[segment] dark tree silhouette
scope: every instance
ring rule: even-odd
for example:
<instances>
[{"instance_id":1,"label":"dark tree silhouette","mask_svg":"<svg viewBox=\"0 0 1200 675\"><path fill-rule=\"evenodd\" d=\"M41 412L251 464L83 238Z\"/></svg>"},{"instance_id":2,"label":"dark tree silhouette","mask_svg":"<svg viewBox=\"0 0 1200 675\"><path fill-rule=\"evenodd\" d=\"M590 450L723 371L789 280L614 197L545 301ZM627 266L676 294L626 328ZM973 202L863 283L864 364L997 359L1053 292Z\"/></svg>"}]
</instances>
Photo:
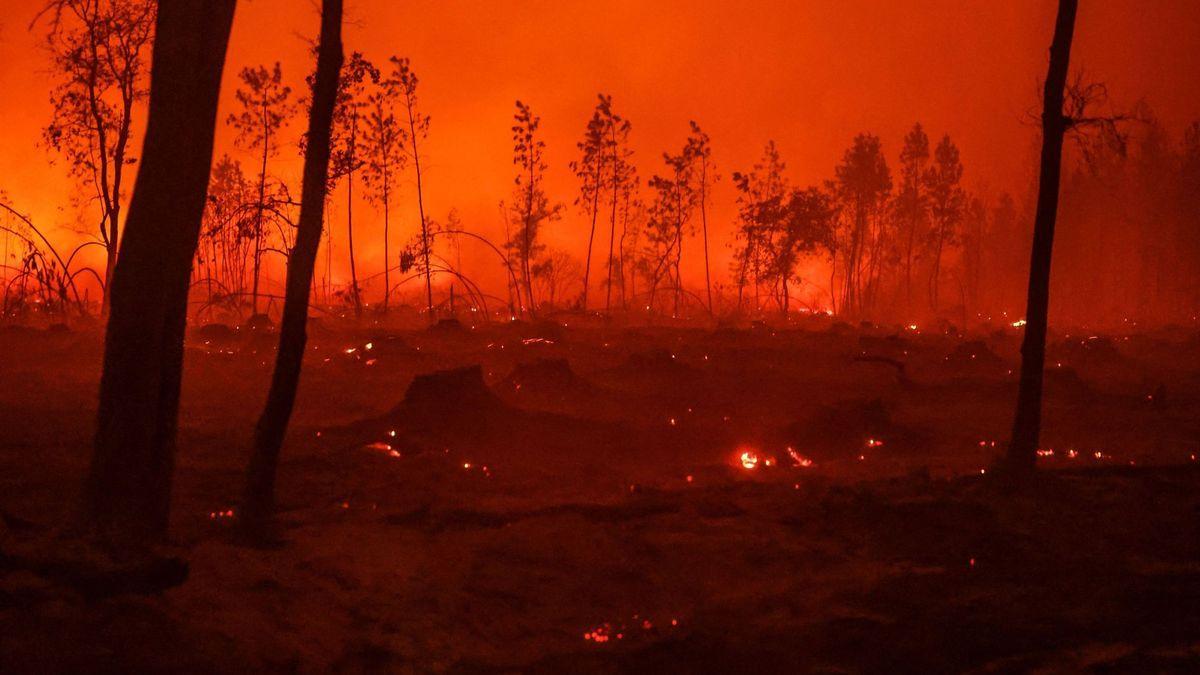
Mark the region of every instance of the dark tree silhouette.
<instances>
[{"instance_id":1,"label":"dark tree silhouette","mask_svg":"<svg viewBox=\"0 0 1200 675\"><path fill-rule=\"evenodd\" d=\"M848 231L842 251L844 272L842 300L842 311L851 314L862 312L871 306L882 266L882 218L892 186L892 181L879 137L869 134L860 134L855 139L852 147L846 150L842 163L836 167L835 193L839 198L849 219L845 226Z\"/></svg>"},{"instance_id":2,"label":"dark tree silhouette","mask_svg":"<svg viewBox=\"0 0 1200 675\"><path fill-rule=\"evenodd\" d=\"M544 176L547 166L543 157L545 144L539 136L540 117L533 114L529 106L517 100L512 128L514 149L513 164L520 168L514 180L514 201L510 216L517 228L507 245L508 249L517 256L528 304L527 309L531 316L536 315L537 304L533 289L533 265L545 246L537 240L541 229L546 222L555 220L560 216L561 204L551 204L543 189Z\"/></svg>"},{"instance_id":3,"label":"dark tree silhouette","mask_svg":"<svg viewBox=\"0 0 1200 675\"><path fill-rule=\"evenodd\" d=\"M314 268L321 237L331 154L331 133L343 59L341 32L343 9L343 0L323 0L316 74L314 78L303 174L303 190L296 245L288 259L287 282L279 345L273 376L266 404L256 426L253 453L249 461L240 522L244 533L259 540L264 536L274 505L274 489L278 458L293 408L306 346L306 326Z\"/></svg>"},{"instance_id":4,"label":"dark tree silhouette","mask_svg":"<svg viewBox=\"0 0 1200 675\"><path fill-rule=\"evenodd\" d=\"M143 151L113 279L99 396L98 422L93 455L85 482L82 520L91 533L115 541L143 542L161 540L167 532L181 380L190 272L199 236L211 163L220 84L236 0L173 0L159 4L152 61L148 119Z\"/></svg>"},{"instance_id":5,"label":"dark tree silhouette","mask_svg":"<svg viewBox=\"0 0 1200 675\"><path fill-rule=\"evenodd\" d=\"M428 318L432 321L434 317L432 293L432 269L430 262L432 243L429 230L430 222L426 215L423 194L423 176L421 166L421 146L427 138L431 119L429 115L422 114L419 107L417 95L418 78L411 68L409 59L392 56L390 60L393 66L393 71L383 84L394 91L403 108L408 126L409 158L412 162L415 174L420 228L422 241L421 245L426 289Z\"/></svg>"},{"instance_id":6,"label":"dark tree silhouette","mask_svg":"<svg viewBox=\"0 0 1200 675\"><path fill-rule=\"evenodd\" d=\"M331 185L342 178L346 180L347 239L351 276L350 296L355 310L355 318L361 318L363 306L358 279L354 243L353 211L354 199L354 175L367 165L370 149L367 142L368 109L367 86L380 80L380 72L362 54L355 52L340 70L331 137L331 154L329 176ZM313 80L315 85L315 75L308 79Z\"/></svg>"},{"instance_id":7,"label":"dark tree silhouette","mask_svg":"<svg viewBox=\"0 0 1200 675\"><path fill-rule=\"evenodd\" d=\"M743 305L745 286L752 281L755 293L755 311L759 310L757 297L759 284L767 265L769 229L762 217L769 212L763 209L763 205L775 201L782 200L789 188L783 172L786 167L774 141L769 141L765 147L763 157L749 172L733 172L732 179L738 193L737 202L738 214L736 238L741 241L740 248L736 249L733 267L738 289L738 305L739 312Z\"/></svg>"},{"instance_id":8,"label":"dark tree silhouette","mask_svg":"<svg viewBox=\"0 0 1200 675\"><path fill-rule=\"evenodd\" d=\"M227 122L238 131L237 143L246 149L261 150L257 186L258 194L255 209L252 269L252 314L258 314L261 265L265 245L266 221L271 206L268 195L268 161L278 150L278 134L295 110L291 97L291 88L283 84L281 64L277 61L271 69L261 66L243 69L239 74L244 86L235 92L242 111L228 115Z\"/></svg>"},{"instance_id":9,"label":"dark tree silhouette","mask_svg":"<svg viewBox=\"0 0 1200 675\"><path fill-rule=\"evenodd\" d=\"M50 91L54 117L43 133L47 144L68 159L71 174L93 189L96 202L100 205L99 240L105 251L102 312L108 309L108 293L117 256L125 171L135 160L130 147L135 105L145 99L145 53L152 37L156 3L146 0L52 0L43 11L51 20L47 43L60 82Z\"/></svg>"},{"instance_id":10,"label":"dark tree silhouette","mask_svg":"<svg viewBox=\"0 0 1200 675\"><path fill-rule=\"evenodd\" d=\"M367 200L383 208L384 218L383 240L384 260L384 283L383 312L388 310L391 290L390 271L392 264L390 253L390 209L399 178L407 159L405 148L408 141L407 132L394 115L395 89L391 87L380 87L370 94L363 141L366 148L366 159L363 168L363 179L368 189Z\"/></svg>"},{"instance_id":11,"label":"dark tree silhouette","mask_svg":"<svg viewBox=\"0 0 1200 675\"><path fill-rule=\"evenodd\" d=\"M628 202L631 190L635 189L637 178L636 168L632 162L633 151L629 146L629 137L632 127L631 122L615 113L612 108L612 96L602 97L607 137L607 160L609 167L609 186L611 194L610 225L610 234L605 309L606 313L611 311L612 289L615 263L619 268L618 273L623 274L623 267L620 263L620 254L614 254L614 246L616 242L616 226L623 199L628 213Z\"/></svg>"},{"instance_id":12,"label":"dark tree silhouette","mask_svg":"<svg viewBox=\"0 0 1200 675\"><path fill-rule=\"evenodd\" d=\"M939 293L941 285L942 263L946 247L957 243L966 202L966 194L960 185L963 172L958 150L947 134L939 143L934 152L934 161L926 171L925 178L932 229L928 243L932 264L929 281L929 296L931 308L936 312L939 307Z\"/></svg>"},{"instance_id":13,"label":"dark tree silhouette","mask_svg":"<svg viewBox=\"0 0 1200 675\"><path fill-rule=\"evenodd\" d=\"M912 311L912 284L913 268L918 250L917 245L924 240L928 224L929 206L925 186L926 167L930 156L929 139L922 127L918 122L905 137L900 157L900 169L901 185L893 206L893 214L898 222L903 248L904 286L906 309Z\"/></svg>"},{"instance_id":14,"label":"dark tree silhouette","mask_svg":"<svg viewBox=\"0 0 1200 675\"><path fill-rule=\"evenodd\" d=\"M580 159L570 162L569 166L580 181L580 193L574 202L584 211L590 222L586 257L584 263L583 288L580 303L582 310L587 311L592 254L600 199L606 183L605 172L608 167L608 151L609 137L606 118L611 108L610 98L600 93L598 103L586 126L583 139L576 144L581 154Z\"/></svg>"},{"instance_id":15,"label":"dark tree silhouette","mask_svg":"<svg viewBox=\"0 0 1200 675\"><path fill-rule=\"evenodd\" d=\"M713 306L707 221L707 204L709 200L712 184L718 180L711 157L711 147L709 135L703 131L695 121L689 121L691 132L687 141L685 152L694 164L697 194L696 198L700 213L704 252L706 295L709 313L713 314Z\"/></svg>"},{"instance_id":16,"label":"dark tree silhouette","mask_svg":"<svg viewBox=\"0 0 1200 675\"><path fill-rule=\"evenodd\" d=\"M1028 290L1025 331L1021 351L1022 357L1019 390L1013 429L1007 453L1007 469L1011 475L1020 476L1032 473L1036 460L1036 452L1039 441L1052 250L1059 195L1063 140L1068 125L1064 110L1064 90L1066 86L1078 0L1059 0L1055 29L1050 50L1048 73L1044 84L1042 117L1042 147Z\"/></svg>"}]
</instances>

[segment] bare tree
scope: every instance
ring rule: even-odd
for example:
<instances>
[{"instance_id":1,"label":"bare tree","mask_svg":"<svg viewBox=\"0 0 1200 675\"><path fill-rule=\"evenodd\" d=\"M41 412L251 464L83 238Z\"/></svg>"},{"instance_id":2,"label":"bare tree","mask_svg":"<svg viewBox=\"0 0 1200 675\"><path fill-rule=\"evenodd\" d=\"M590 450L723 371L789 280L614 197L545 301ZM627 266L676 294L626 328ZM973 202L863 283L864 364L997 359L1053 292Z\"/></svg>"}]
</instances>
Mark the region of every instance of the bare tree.
<instances>
[{"instance_id":1,"label":"bare tree","mask_svg":"<svg viewBox=\"0 0 1200 675\"><path fill-rule=\"evenodd\" d=\"M117 256L125 170L136 161L130 146L135 108L146 96L145 51L152 38L156 4L148 0L52 0L42 14L51 17L47 42L59 81L51 92L51 104L56 112L43 133L48 146L67 157L71 174L94 191L94 198L100 207L99 240L105 252L102 311L108 312L108 293Z\"/></svg>"},{"instance_id":2,"label":"bare tree","mask_svg":"<svg viewBox=\"0 0 1200 675\"><path fill-rule=\"evenodd\" d=\"M630 122L613 111L611 96L602 98L603 106L601 110L605 120L604 126L607 137L607 162L609 166L609 185L611 201L607 284L605 308L606 313L611 311L611 302L614 264L619 264L619 259L614 257L614 245L616 237L616 226L619 213L624 213L626 223L628 218L631 193L636 189L637 175L636 168L631 160L634 151L629 147L629 137L632 126ZM623 294L623 265L619 265L621 269Z\"/></svg>"},{"instance_id":3,"label":"bare tree","mask_svg":"<svg viewBox=\"0 0 1200 675\"><path fill-rule=\"evenodd\" d=\"M328 185L331 150L331 132L338 95L339 75L343 62L341 35L343 0L323 0L316 72L313 82L303 175L302 201L296 245L288 259L287 285L278 351L271 385L266 404L256 426L253 453L249 461L240 524L248 537L260 540L267 534L268 523L274 508L274 488L279 454L294 405L306 344L306 328L313 274L323 226L323 214Z\"/></svg>"},{"instance_id":4,"label":"bare tree","mask_svg":"<svg viewBox=\"0 0 1200 675\"><path fill-rule=\"evenodd\" d=\"M1051 264L1055 223L1058 205L1063 141L1069 122L1064 112L1064 91L1066 87L1078 0L1059 0L1056 22L1043 94L1041 159L1032 249L1018 398L1012 434L1007 452L1006 467L1011 476L1029 475L1033 471L1039 442Z\"/></svg>"},{"instance_id":5,"label":"bare tree","mask_svg":"<svg viewBox=\"0 0 1200 675\"><path fill-rule=\"evenodd\" d=\"M390 270L392 266L390 255L390 208L401 172L406 164L405 148L408 142L408 133L395 117L394 110L396 90L390 87L380 87L369 96L365 130L363 142L366 147L363 178L368 190L368 200L382 207L384 215L383 248L384 252L384 287L383 310L387 312L390 296Z\"/></svg>"},{"instance_id":6,"label":"bare tree","mask_svg":"<svg viewBox=\"0 0 1200 675\"><path fill-rule=\"evenodd\" d=\"M609 140L606 115L606 111L610 109L610 98L600 93L599 101L586 127L583 140L576 144L581 153L581 158L568 164L580 181L580 192L575 202L590 220L587 251L584 263L583 278L583 288L580 302L582 310L587 311L591 261L600 199L606 183L604 175L608 165L608 148Z\"/></svg>"},{"instance_id":7,"label":"bare tree","mask_svg":"<svg viewBox=\"0 0 1200 675\"><path fill-rule=\"evenodd\" d=\"M147 128L140 165L112 281L94 449L85 483L82 519L91 532L106 538L134 543L161 540L167 533L181 380L190 272L198 241L210 171L220 84L236 0L173 0L159 4L152 60Z\"/></svg>"},{"instance_id":8,"label":"bare tree","mask_svg":"<svg viewBox=\"0 0 1200 675\"><path fill-rule=\"evenodd\" d=\"M689 121L691 133L687 141L685 153L695 165L696 185L697 194L696 198L699 208L703 236L706 294L709 313L713 313L712 287L709 256L709 244L707 222L707 206L711 187L719 178L712 165L710 137L693 121Z\"/></svg>"},{"instance_id":9,"label":"bare tree","mask_svg":"<svg viewBox=\"0 0 1200 675\"><path fill-rule=\"evenodd\" d=\"M422 242L421 248L424 261L427 303L427 311L431 322L434 317L432 293L432 269L429 258L432 245L423 197L423 178L421 166L421 145L427 139L430 122L430 116L421 113L418 103L417 94L418 78L411 68L409 58L400 58L393 56L390 60L394 69L383 85L393 89L402 105L408 126L409 157L413 164L416 181L418 204L418 212Z\"/></svg>"},{"instance_id":10,"label":"bare tree","mask_svg":"<svg viewBox=\"0 0 1200 675\"><path fill-rule=\"evenodd\" d=\"M533 264L545 246L538 241L541 228L546 222L555 220L560 216L561 204L551 204L543 189L544 176L547 166L543 157L545 144L539 136L540 117L534 115L528 105L517 100L512 129L514 148L513 162L519 169L514 181L515 187L510 217L517 229L507 244L509 251L517 257L525 290L529 314L535 317L537 304L533 288Z\"/></svg>"},{"instance_id":11,"label":"bare tree","mask_svg":"<svg viewBox=\"0 0 1200 675\"><path fill-rule=\"evenodd\" d=\"M278 137L281 129L295 112L295 105L291 98L291 88L283 83L281 66L277 61L271 70L264 66L243 69L239 74L243 87L235 92L241 111L228 115L227 122L237 130L237 144L245 149L261 151L257 185L258 198L255 207L253 256L252 261L252 314L258 314L261 266L265 246L266 224L271 206L268 196L268 165L270 158L277 154L279 146Z\"/></svg>"},{"instance_id":12,"label":"bare tree","mask_svg":"<svg viewBox=\"0 0 1200 675\"><path fill-rule=\"evenodd\" d=\"M783 172L786 167L774 142L770 140L765 147L763 157L749 172L733 172L733 183L738 192L737 203L738 211L737 240L741 242L740 248L736 248L733 270L737 283L739 312L743 306L745 286L753 281L756 300L755 310L759 310L757 299L759 282L768 266L770 227L762 218L771 212L764 209L762 205L783 199L789 188Z\"/></svg>"},{"instance_id":13,"label":"bare tree","mask_svg":"<svg viewBox=\"0 0 1200 675\"><path fill-rule=\"evenodd\" d=\"M351 283L349 293L357 318L361 318L363 307L355 257L353 217L355 174L367 164L366 156L369 152L364 136L368 122L368 111L367 89L370 84L380 80L380 72L360 53L354 52L341 70L334 113L333 129L331 133L331 154L329 174L330 190L337 181L344 178L346 182L347 243L351 275ZM315 74L307 78L314 82Z\"/></svg>"}]
</instances>

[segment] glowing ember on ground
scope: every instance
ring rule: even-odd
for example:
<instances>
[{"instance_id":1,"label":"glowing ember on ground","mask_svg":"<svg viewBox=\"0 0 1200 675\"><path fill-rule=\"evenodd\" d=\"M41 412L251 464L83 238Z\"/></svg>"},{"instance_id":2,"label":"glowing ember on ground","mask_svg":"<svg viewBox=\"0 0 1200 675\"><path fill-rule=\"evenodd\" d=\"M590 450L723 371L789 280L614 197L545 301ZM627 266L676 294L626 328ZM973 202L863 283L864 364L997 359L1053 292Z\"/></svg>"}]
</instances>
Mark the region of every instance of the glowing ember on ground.
<instances>
[{"instance_id":1,"label":"glowing ember on ground","mask_svg":"<svg viewBox=\"0 0 1200 675\"><path fill-rule=\"evenodd\" d=\"M886 443L882 440L871 438L866 441L867 447L872 448L882 447Z\"/></svg>"},{"instance_id":2,"label":"glowing ember on ground","mask_svg":"<svg viewBox=\"0 0 1200 675\"><path fill-rule=\"evenodd\" d=\"M211 512L209 514L209 518L214 520L234 518L235 513L233 509L228 509L226 510L222 510Z\"/></svg>"},{"instance_id":3,"label":"glowing ember on ground","mask_svg":"<svg viewBox=\"0 0 1200 675\"><path fill-rule=\"evenodd\" d=\"M745 450L740 453L739 461L744 468L750 470L755 469L759 462L759 458L756 452L749 450Z\"/></svg>"},{"instance_id":4,"label":"glowing ember on ground","mask_svg":"<svg viewBox=\"0 0 1200 675\"><path fill-rule=\"evenodd\" d=\"M812 460L800 454L793 448L789 446L787 447L787 451L793 462L793 466L803 468L810 468L815 465Z\"/></svg>"},{"instance_id":5,"label":"glowing ember on ground","mask_svg":"<svg viewBox=\"0 0 1200 675\"><path fill-rule=\"evenodd\" d=\"M1038 449L1036 452L1037 456L1042 457L1047 457L1054 456L1055 452L1053 449Z\"/></svg>"},{"instance_id":6,"label":"glowing ember on ground","mask_svg":"<svg viewBox=\"0 0 1200 675\"><path fill-rule=\"evenodd\" d=\"M1027 323L1025 319L1021 319L1016 321L1011 324L1012 327L1017 328L1024 327Z\"/></svg>"}]
</instances>

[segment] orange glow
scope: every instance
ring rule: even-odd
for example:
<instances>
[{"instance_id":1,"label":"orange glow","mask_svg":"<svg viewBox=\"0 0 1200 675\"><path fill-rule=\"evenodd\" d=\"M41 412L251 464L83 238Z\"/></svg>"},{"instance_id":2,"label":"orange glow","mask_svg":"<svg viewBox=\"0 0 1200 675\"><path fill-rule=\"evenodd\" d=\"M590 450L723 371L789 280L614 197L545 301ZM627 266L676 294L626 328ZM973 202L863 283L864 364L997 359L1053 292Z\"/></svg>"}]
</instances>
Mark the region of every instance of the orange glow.
<instances>
[{"instance_id":1,"label":"orange glow","mask_svg":"<svg viewBox=\"0 0 1200 675\"><path fill-rule=\"evenodd\" d=\"M710 219L714 272L722 276L728 268L735 204L730 172L750 168L768 139L777 140L793 181L803 185L824 181L856 132L879 133L892 164L906 130L918 119L934 134L950 133L962 150L970 184L1020 193L1029 181L1032 129L1022 121L1043 71L1053 3L1031 0L939 3L915 14L910 3L766 0L747 7L710 0L449 3L358 0L347 7L346 44L378 62L395 52L411 58L432 123L428 146L427 203L438 220L456 208L465 226L498 242L504 235L495 204L509 196L512 174L508 128L514 99L528 100L543 118L549 168L547 190L554 200L570 205L579 187L567 168L598 91L609 93L633 126L634 157L644 178L661 171L660 153L680 146L690 118L701 123L713 139L713 161L724 178L714 186ZM1176 130L1200 115L1200 89L1181 85L1200 71L1200 54L1191 42L1200 31L1200 4L1184 1L1144 3L1130 0L1089 3L1081 15L1074 60L1105 81L1122 104L1146 98L1167 127ZM0 189L64 245L83 241L74 226L94 219L71 208L72 181L37 143L49 118L46 54L37 47L45 28L24 29L46 0L9 0L0 48L0 89L25 95L0 97ZM255 0L238 4L219 119L234 108L234 74L244 66L282 62L286 82L299 94L312 63L307 39L317 32L314 6L289 0ZM356 208L359 265L373 273L382 267L382 215L365 203ZM332 281L347 280L345 198L340 188L332 197ZM548 228L547 243L581 258L585 244L580 213L568 207L564 219ZM301 161L295 143L304 124L292 121L272 172L297 185ZM463 266L493 288L504 282L488 250L463 246ZM413 185L406 177L393 226L395 251L414 229ZM221 124L216 149L249 163L251 154L232 148L232 132ZM266 286L272 293L283 289L281 261L268 257ZM695 285L703 278L700 257L684 255L685 283ZM89 265L100 262L96 250L84 251Z\"/></svg>"},{"instance_id":2,"label":"orange glow","mask_svg":"<svg viewBox=\"0 0 1200 675\"><path fill-rule=\"evenodd\" d=\"M758 454L752 450L743 450L739 455L738 460L743 468L750 470L755 469L758 465L760 460Z\"/></svg>"}]
</instances>

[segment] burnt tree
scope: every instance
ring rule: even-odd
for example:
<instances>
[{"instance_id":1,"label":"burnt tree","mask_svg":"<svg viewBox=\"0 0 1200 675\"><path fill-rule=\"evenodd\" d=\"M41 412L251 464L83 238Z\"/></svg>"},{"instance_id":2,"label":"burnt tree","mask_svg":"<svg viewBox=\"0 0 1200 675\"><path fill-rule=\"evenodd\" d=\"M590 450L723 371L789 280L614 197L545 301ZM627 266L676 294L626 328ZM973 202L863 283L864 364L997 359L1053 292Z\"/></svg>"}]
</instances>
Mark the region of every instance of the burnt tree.
<instances>
[{"instance_id":1,"label":"burnt tree","mask_svg":"<svg viewBox=\"0 0 1200 675\"><path fill-rule=\"evenodd\" d=\"M341 35L343 0L324 0L321 13L321 27L303 174L302 200L296 243L288 260L285 299L275 366L266 404L256 426L253 451L248 466L240 523L244 534L254 538L263 537L274 506L274 488L278 459L295 400L306 343L306 327L313 273L323 226L323 214L328 184L327 179L330 162L331 131L343 58Z\"/></svg>"},{"instance_id":2,"label":"burnt tree","mask_svg":"<svg viewBox=\"0 0 1200 675\"><path fill-rule=\"evenodd\" d=\"M1060 0L1043 95L1041 160L1028 289L1025 332L1021 350L1022 359L1018 399L1012 435L1007 452L1007 469L1016 476L1033 472L1039 442L1052 250L1059 195L1063 143L1068 121L1064 113L1064 97L1078 0Z\"/></svg>"},{"instance_id":3,"label":"burnt tree","mask_svg":"<svg viewBox=\"0 0 1200 675\"><path fill-rule=\"evenodd\" d=\"M93 534L111 541L139 543L164 539L167 531L183 359L183 346L191 268L197 247L210 172L219 90L236 0L176 0L159 4L151 69L148 122L142 156L112 281L93 455L85 481L82 524Z\"/></svg>"}]
</instances>

